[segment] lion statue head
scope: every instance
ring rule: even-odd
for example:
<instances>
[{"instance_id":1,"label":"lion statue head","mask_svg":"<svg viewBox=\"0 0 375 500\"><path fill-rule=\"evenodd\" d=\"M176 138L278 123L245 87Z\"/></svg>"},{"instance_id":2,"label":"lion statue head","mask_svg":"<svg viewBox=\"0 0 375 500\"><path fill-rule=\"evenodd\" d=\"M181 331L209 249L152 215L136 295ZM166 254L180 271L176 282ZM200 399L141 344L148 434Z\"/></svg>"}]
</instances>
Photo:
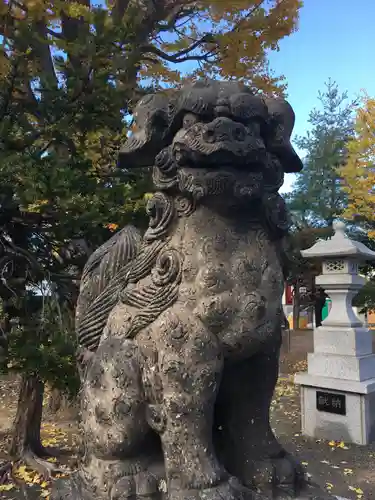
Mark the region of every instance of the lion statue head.
<instances>
[{"instance_id":1,"label":"lion statue head","mask_svg":"<svg viewBox=\"0 0 375 500\"><path fill-rule=\"evenodd\" d=\"M253 92L239 83L204 80L183 86L180 90L148 95L140 100L134 111L135 129L119 152L119 168L153 167L153 179L156 189L192 196L194 200L232 208L236 205L241 207L245 204L249 207L261 204L269 213L268 219L279 219L275 223L282 231L288 223L284 203L278 192L284 181L284 173L299 172L302 168L302 163L292 146L290 141L295 119L294 113L288 102L281 98L266 98Z\"/></svg>"}]
</instances>

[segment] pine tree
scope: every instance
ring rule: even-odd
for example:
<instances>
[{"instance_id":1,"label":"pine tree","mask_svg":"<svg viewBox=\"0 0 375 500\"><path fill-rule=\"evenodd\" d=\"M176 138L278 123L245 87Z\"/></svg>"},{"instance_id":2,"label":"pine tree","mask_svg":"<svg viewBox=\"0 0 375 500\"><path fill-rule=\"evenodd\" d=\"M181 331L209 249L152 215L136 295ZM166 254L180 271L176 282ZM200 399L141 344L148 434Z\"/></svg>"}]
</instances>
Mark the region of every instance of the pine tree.
<instances>
[{"instance_id":1,"label":"pine tree","mask_svg":"<svg viewBox=\"0 0 375 500\"><path fill-rule=\"evenodd\" d=\"M324 91L319 93L320 108L312 110L309 117L311 128L306 135L295 140L297 146L306 153L304 157L304 170L298 174L292 191L287 197L288 204L297 224L304 227L332 226L333 220L341 215L347 204L347 196L336 169L346 161L348 139L353 135L353 113L356 102L348 102L347 92L340 93L338 86L335 82L329 80Z\"/></svg>"}]
</instances>

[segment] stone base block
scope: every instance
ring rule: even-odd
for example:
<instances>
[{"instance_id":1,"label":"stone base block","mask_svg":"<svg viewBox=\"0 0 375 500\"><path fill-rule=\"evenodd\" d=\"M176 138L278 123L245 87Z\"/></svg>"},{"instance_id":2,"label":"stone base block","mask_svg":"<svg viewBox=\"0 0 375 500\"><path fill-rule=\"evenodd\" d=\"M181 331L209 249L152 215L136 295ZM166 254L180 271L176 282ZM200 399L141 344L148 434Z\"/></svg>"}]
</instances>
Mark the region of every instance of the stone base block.
<instances>
[{"instance_id":1,"label":"stone base block","mask_svg":"<svg viewBox=\"0 0 375 500\"><path fill-rule=\"evenodd\" d=\"M374 377L375 373L375 355L357 356L330 354L318 352L308 353L308 372L312 375L337 379L342 379L350 381L365 381Z\"/></svg>"},{"instance_id":2,"label":"stone base block","mask_svg":"<svg viewBox=\"0 0 375 500\"><path fill-rule=\"evenodd\" d=\"M366 356L372 354L372 336L366 328L338 328L322 326L314 329L314 353L319 353L339 355L350 356Z\"/></svg>"},{"instance_id":3,"label":"stone base block","mask_svg":"<svg viewBox=\"0 0 375 500\"><path fill-rule=\"evenodd\" d=\"M302 434L317 439L323 439L348 442L362 445L366 445L375 441L375 378L362 382L341 380L311 375L307 373L300 373L295 376L295 383L301 385L301 408ZM322 410L322 398L327 400L327 408Z\"/></svg>"}]
</instances>

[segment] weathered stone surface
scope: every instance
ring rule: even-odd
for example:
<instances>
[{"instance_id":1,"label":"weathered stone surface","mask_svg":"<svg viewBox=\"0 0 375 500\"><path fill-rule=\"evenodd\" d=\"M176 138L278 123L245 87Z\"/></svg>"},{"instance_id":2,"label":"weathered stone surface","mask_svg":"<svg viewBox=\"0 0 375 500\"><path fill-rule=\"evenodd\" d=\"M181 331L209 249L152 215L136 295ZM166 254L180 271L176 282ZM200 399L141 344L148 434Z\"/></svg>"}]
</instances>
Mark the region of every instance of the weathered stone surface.
<instances>
[{"instance_id":1,"label":"weathered stone surface","mask_svg":"<svg viewBox=\"0 0 375 500\"><path fill-rule=\"evenodd\" d=\"M55 488L54 499L70 498L82 500L121 500L138 498L180 500L294 498L305 488L302 469L279 444L270 427L269 408L278 375L278 359L281 340L283 277L282 241L288 229L289 221L284 203L278 192L283 182L284 172L301 170L301 163L290 143L295 114L284 100L265 100L237 84L203 81L186 87L170 96L148 96L140 102L134 114L138 129L119 153L120 167L152 166L156 192L148 204L149 227L142 238L133 227L125 228L90 258L83 275L77 317L82 383L82 430L85 452L79 471L70 482ZM323 494L308 494L306 498L328 498Z\"/></svg>"}]
</instances>

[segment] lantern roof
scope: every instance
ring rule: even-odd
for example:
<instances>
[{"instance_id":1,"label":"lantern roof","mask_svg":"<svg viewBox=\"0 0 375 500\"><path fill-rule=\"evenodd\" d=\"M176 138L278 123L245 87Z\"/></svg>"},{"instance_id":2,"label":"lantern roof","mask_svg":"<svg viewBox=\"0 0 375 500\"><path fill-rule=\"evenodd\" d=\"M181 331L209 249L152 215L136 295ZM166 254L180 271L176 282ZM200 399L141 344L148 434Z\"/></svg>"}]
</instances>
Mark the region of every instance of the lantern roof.
<instances>
[{"instance_id":1,"label":"lantern roof","mask_svg":"<svg viewBox=\"0 0 375 500\"><path fill-rule=\"evenodd\" d=\"M311 247L308 249L301 251L301 255L305 258L333 258L337 257L342 258L347 257L354 258L357 260L375 260L375 252L362 243L351 239L346 235L345 231L346 227L344 223L340 221L336 221L333 223L334 235L326 240L320 239Z\"/></svg>"}]
</instances>

